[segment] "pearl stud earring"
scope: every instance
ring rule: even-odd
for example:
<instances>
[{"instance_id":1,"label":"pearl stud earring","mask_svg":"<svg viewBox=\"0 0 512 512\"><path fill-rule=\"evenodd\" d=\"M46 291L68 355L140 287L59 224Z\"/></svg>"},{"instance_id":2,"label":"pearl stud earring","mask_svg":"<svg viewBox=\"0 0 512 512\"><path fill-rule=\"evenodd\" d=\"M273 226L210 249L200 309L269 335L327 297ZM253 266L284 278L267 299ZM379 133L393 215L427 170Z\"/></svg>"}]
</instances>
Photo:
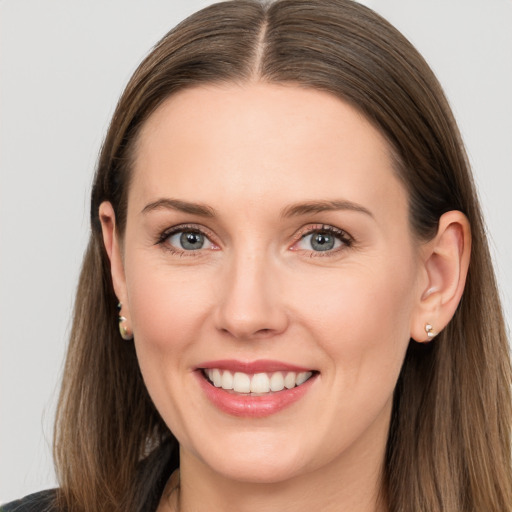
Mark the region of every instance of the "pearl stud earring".
<instances>
[{"instance_id":1,"label":"pearl stud earring","mask_svg":"<svg viewBox=\"0 0 512 512\"><path fill-rule=\"evenodd\" d=\"M425 326L425 330L430 341L431 340L438 334L435 331L434 333L433 327L431 324L427 323Z\"/></svg>"},{"instance_id":2,"label":"pearl stud earring","mask_svg":"<svg viewBox=\"0 0 512 512\"><path fill-rule=\"evenodd\" d=\"M126 325L127 319L123 316L120 313L118 317L119 327L119 331L121 336L123 340L128 341L132 340L133 338L133 334ZM117 308L118 307L119 312L121 311L122 305L119 301Z\"/></svg>"}]
</instances>

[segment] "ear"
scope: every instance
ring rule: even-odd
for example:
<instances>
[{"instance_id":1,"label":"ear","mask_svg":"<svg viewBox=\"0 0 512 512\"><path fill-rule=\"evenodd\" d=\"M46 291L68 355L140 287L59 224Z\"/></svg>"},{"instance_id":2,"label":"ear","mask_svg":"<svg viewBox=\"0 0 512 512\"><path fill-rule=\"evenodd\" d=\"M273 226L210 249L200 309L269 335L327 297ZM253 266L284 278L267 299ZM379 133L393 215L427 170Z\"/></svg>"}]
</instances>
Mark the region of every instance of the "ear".
<instances>
[{"instance_id":1,"label":"ear","mask_svg":"<svg viewBox=\"0 0 512 512\"><path fill-rule=\"evenodd\" d=\"M418 302L412 318L411 331L411 338L419 342L429 341L447 325L453 316L460 301L464 288L468 270L471 250L471 235L469 221L461 211L450 211L440 217L437 235L420 249L422 265L421 272L422 277L419 281ZM428 325L432 327L429 335L429 331Z\"/></svg>"},{"instance_id":2,"label":"ear","mask_svg":"<svg viewBox=\"0 0 512 512\"><path fill-rule=\"evenodd\" d=\"M111 274L114 290L119 302L123 304L123 315L127 316L129 305L127 299L126 284L122 254L116 230L116 222L114 210L110 202L105 201L100 204L99 211L99 216L102 228L103 239L105 248L110 261Z\"/></svg>"}]
</instances>

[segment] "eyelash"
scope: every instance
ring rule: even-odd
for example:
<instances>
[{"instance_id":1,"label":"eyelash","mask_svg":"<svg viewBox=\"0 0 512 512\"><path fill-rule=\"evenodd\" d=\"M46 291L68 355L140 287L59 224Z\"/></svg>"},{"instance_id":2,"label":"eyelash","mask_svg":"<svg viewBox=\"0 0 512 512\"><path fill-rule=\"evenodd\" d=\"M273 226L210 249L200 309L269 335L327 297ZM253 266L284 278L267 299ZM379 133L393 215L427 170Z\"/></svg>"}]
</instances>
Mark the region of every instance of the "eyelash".
<instances>
[{"instance_id":1,"label":"eyelash","mask_svg":"<svg viewBox=\"0 0 512 512\"><path fill-rule=\"evenodd\" d=\"M157 245L159 245L164 249L173 254L186 257L191 256L199 256L202 251L200 249L196 250L181 250L168 243L168 239L172 236L181 232L201 234L203 236L214 245L216 245L211 241L212 235L202 227L191 224L181 225L175 226L162 232L157 241Z\"/></svg>"},{"instance_id":2,"label":"eyelash","mask_svg":"<svg viewBox=\"0 0 512 512\"><path fill-rule=\"evenodd\" d=\"M354 244L354 239L345 231L330 225L322 224L320 225L309 225L301 229L295 238L291 250L297 251L301 249L293 249L293 247L299 243L306 237L315 234L327 234L332 236L341 242L342 246L335 249L320 251L308 250L303 250L309 257L326 257L333 256ZM159 237L156 244L173 254L186 257L191 256L199 256L203 252L201 249L193 250L181 250L168 243L169 238L174 235L183 232L196 233L205 237L211 244L216 245L212 240L212 235L203 227L192 224L184 224L175 226L162 232Z\"/></svg>"},{"instance_id":3,"label":"eyelash","mask_svg":"<svg viewBox=\"0 0 512 512\"><path fill-rule=\"evenodd\" d=\"M332 236L341 242L341 246L334 249L322 251L306 251L307 255L311 257L330 257L338 255L339 252L351 247L354 243L354 239L345 231L331 225L321 224L314 226L308 225L299 232L297 240L294 242L292 247L296 245L306 237L315 234L327 234ZM291 250L297 250L296 248Z\"/></svg>"}]
</instances>

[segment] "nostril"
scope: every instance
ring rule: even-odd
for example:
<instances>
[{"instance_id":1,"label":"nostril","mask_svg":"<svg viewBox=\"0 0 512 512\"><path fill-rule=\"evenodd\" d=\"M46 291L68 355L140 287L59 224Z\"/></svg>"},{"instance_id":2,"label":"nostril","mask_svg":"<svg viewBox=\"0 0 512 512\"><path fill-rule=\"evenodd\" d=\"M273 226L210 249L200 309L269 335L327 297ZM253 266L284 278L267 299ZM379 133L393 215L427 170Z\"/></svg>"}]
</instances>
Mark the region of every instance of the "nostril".
<instances>
[{"instance_id":1,"label":"nostril","mask_svg":"<svg viewBox=\"0 0 512 512\"><path fill-rule=\"evenodd\" d=\"M228 328L221 328L220 331L224 334L230 335L240 339L249 339L266 338L275 335L279 331L269 328L265 328L259 329L252 331L243 332L239 330L238 332L232 331Z\"/></svg>"}]
</instances>

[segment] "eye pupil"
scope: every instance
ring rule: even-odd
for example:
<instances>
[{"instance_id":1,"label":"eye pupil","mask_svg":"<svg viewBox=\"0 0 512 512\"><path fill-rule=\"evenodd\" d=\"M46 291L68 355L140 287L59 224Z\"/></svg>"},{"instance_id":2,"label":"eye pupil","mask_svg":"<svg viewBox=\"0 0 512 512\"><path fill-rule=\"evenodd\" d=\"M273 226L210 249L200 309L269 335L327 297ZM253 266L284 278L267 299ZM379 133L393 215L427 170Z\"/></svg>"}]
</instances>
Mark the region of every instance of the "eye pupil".
<instances>
[{"instance_id":1,"label":"eye pupil","mask_svg":"<svg viewBox=\"0 0 512 512\"><path fill-rule=\"evenodd\" d=\"M180 243L183 248L187 250L194 250L201 249L204 244L204 237L201 233L195 232L183 232L180 237Z\"/></svg>"},{"instance_id":2,"label":"eye pupil","mask_svg":"<svg viewBox=\"0 0 512 512\"><path fill-rule=\"evenodd\" d=\"M335 241L334 237L328 234L324 233L315 233L311 239L311 245L314 250L319 251L325 251L330 250L334 247Z\"/></svg>"}]
</instances>

